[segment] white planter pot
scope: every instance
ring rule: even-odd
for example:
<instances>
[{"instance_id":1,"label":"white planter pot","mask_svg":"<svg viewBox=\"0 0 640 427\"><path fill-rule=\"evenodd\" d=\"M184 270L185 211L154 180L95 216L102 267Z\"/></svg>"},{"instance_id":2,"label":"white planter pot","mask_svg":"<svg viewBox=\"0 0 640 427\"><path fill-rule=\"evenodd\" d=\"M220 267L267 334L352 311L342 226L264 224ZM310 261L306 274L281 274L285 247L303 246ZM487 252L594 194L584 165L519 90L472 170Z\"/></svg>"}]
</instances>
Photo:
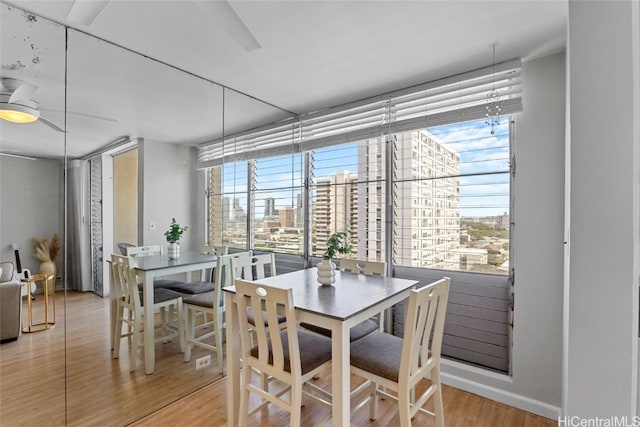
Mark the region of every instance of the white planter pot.
<instances>
[{"instance_id":1,"label":"white planter pot","mask_svg":"<svg viewBox=\"0 0 640 427\"><path fill-rule=\"evenodd\" d=\"M318 279L317 279L320 284L327 286L333 284L335 281L335 269L336 267L334 263L329 260L323 260L317 264Z\"/></svg>"},{"instance_id":2,"label":"white planter pot","mask_svg":"<svg viewBox=\"0 0 640 427\"><path fill-rule=\"evenodd\" d=\"M170 243L168 244L167 253L169 259L178 259L180 256L180 246L179 242L174 242L176 243Z\"/></svg>"}]
</instances>

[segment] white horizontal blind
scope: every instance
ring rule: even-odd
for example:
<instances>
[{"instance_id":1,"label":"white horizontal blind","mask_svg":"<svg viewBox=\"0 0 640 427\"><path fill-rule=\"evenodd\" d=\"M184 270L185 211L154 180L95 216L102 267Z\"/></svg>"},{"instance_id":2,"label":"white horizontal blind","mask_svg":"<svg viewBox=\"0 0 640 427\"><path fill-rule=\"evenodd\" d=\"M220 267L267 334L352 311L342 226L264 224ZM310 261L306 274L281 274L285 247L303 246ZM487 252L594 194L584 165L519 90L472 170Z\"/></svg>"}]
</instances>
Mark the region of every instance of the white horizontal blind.
<instances>
[{"instance_id":1,"label":"white horizontal blind","mask_svg":"<svg viewBox=\"0 0 640 427\"><path fill-rule=\"evenodd\" d=\"M259 158L299 152L299 138L300 126L298 120L289 119L285 122L262 128L246 133L228 137L200 146L198 154L198 168L206 168L229 162L255 159Z\"/></svg>"},{"instance_id":2,"label":"white horizontal blind","mask_svg":"<svg viewBox=\"0 0 640 427\"><path fill-rule=\"evenodd\" d=\"M497 102L490 102L486 95L495 90L498 94L498 102L502 116L522 111L521 91L520 60L512 60L496 65L385 94L321 112L307 114L275 124L229 136L199 145L198 168L205 168L231 161L255 159L303 151L377 137L384 132L396 132L485 118L487 107L494 108Z\"/></svg>"},{"instance_id":3,"label":"white horizontal blind","mask_svg":"<svg viewBox=\"0 0 640 427\"><path fill-rule=\"evenodd\" d=\"M495 109L498 105L502 116L522 111L521 89L521 75L518 63L518 67L508 67L504 70L497 71L488 75L483 75L433 88L429 87L413 93L392 98L392 119L391 132L398 132L459 122L464 122L484 118L487 113L488 108ZM498 94L497 100L490 99L489 94L494 91Z\"/></svg>"}]
</instances>

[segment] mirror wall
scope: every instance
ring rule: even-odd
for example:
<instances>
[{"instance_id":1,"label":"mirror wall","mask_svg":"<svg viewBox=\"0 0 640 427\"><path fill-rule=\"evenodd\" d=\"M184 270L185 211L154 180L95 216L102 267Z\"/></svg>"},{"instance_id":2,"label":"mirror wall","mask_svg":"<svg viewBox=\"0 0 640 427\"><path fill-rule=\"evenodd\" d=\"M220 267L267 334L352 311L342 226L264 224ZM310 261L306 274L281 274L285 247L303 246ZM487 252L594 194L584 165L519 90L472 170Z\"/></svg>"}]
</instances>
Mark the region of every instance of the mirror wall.
<instances>
[{"instance_id":1,"label":"mirror wall","mask_svg":"<svg viewBox=\"0 0 640 427\"><path fill-rule=\"evenodd\" d=\"M183 250L199 250L206 242L206 172L196 170L197 144L285 118L287 114L271 106L183 70L3 3L2 8L2 78L15 78L39 87L31 98L41 104L41 120L28 124L0 122L0 191L0 260L15 261L14 242L20 249L22 267L37 273L41 262L33 256L32 238L43 239L58 233L63 245L57 256L56 326L46 331L22 335L16 340L0 344L0 424L56 425L128 424L219 378L215 368L195 373L195 358L207 353L195 351L191 363L186 363L175 342L156 345L156 370L151 376L144 373L142 349L138 353L138 370L130 373L126 339L122 342L119 359L112 358L109 331L108 263L111 253L117 253L119 209L134 209L136 221L134 244L166 244L163 235L172 217L190 227L182 241ZM136 186L135 199L130 204L114 203L114 181L120 179L113 167L113 158L126 150L136 150L136 172L125 185ZM33 315L41 317L44 295L38 294L33 302ZM23 297L22 325L27 319L27 303Z\"/></svg>"}]
</instances>

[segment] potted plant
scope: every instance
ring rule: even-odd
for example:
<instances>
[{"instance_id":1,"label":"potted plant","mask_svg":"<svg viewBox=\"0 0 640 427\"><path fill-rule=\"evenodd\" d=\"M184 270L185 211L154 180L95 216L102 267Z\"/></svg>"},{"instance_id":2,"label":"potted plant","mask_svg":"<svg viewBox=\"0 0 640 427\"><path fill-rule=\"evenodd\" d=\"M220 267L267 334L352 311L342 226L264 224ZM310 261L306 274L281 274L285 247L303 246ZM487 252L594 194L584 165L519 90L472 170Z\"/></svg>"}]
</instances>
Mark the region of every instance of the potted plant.
<instances>
[{"instance_id":1,"label":"potted plant","mask_svg":"<svg viewBox=\"0 0 640 427\"><path fill-rule=\"evenodd\" d=\"M180 254L180 250L179 241L184 232L189 228L186 226L182 226L176 222L175 218L172 218L172 221L168 230L164 234L165 237L168 243L168 251L167 251L169 259L175 259L179 258Z\"/></svg>"},{"instance_id":2,"label":"potted plant","mask_svg":"<svg viewBox=\"0 0 640 427\"><path fill-rule=\"evenodd\" d=\"M335 265L331 260L338 254L349 254L353 249L352 245L348 243L349 233L346 229L342 231L338 232L331 235L327 242L327 247L323 255L323 260L317 265L318 271L318 281L324 285L331 285L335 280Z\"/></svg>"}]
</instances>

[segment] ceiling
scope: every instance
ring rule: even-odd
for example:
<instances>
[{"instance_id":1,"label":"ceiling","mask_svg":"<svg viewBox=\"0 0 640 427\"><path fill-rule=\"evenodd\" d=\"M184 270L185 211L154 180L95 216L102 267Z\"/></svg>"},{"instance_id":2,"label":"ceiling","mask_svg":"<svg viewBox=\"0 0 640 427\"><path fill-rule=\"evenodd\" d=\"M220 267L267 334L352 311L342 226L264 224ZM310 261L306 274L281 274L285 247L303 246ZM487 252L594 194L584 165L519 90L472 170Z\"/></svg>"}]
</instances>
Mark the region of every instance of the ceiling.
<instances>
[{"instance_id":1,"label":"ceiling","mask_svg":"<svg viewBox=\"0 0 640 427\"><path fill-rule=\"evenodd\" d=\"M492 61L492 46L495 42L497 62L517 57L527 60L562 51L566 43L567 1L230 1L231 6L262 47L246 52L214 18L191 1L111 1L90 26L66 21L74 1L16 1L2 4L2 37L1 41L2 77L14 77L40 86L33 99L41 103L43 117L65 128L65 93L66 97L66 134L54 131L38 122L22 126L2 121L0 125L0 151L54 157L66 151L72 157L81 157L124 135L155 141L196 144L217 138L222 135L276 121L297 114L314 111L489 65ZM80 31L69 31L65 81L65 30L61 24Z\"/></svg>"}]
</instances>

